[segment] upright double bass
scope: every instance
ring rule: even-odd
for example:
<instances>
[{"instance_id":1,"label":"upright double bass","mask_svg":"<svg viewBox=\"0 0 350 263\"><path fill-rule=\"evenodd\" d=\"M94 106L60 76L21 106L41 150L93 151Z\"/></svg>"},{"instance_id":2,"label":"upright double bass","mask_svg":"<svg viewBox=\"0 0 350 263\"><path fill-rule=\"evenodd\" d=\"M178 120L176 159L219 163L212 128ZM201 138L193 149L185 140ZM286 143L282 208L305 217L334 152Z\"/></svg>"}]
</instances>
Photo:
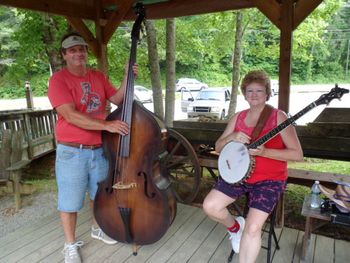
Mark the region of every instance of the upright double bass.
<instances>
[{"instance_id":1,"label":"upright double bass","mask_svg":"<svg viewBox=\"0 0 350 263\"><path fill-rule=\"evenodd\" d=\"M122 107L118 108L108 116L106 120L122 120L128 123L130 130L128 135L124 136L107 132L102 133L104 151L109 161L109 168L108 177L99 184L94 203L94 213L97 223L106 234L117 241L141 245L154 243L164 235L174 219L176 214L176 200L170 187L170 182L165 175L161 159L166 152L167 134L160 126L154 115L134 100L134 76L132 68L136 61L136 49L139 38L141 24L145 15L143 7L138 6L137 17L132 30L132 39L126 91Z\"/></svg>"}]
</instances>

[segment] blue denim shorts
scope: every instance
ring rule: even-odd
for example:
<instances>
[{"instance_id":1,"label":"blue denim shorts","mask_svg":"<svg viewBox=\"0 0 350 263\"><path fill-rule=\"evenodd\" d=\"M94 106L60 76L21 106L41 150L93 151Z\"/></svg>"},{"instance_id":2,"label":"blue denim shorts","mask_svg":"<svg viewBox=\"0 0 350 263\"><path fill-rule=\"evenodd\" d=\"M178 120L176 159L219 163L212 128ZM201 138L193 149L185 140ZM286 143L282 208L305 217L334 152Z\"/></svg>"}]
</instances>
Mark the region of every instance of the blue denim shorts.
<instances>
[{"instance_id":1,"label":"blue denim shorts","mask_svg":"<svg viewBox=\"0 0 350 263\"><path fill-rule=\"evenodd\" d=\"M108 169L108 160L105 158L102 147L97 149L82 149L58 144L56 151L56 176L58 188L58 210L64 212L76 212L83 208L86 191L88 191L91 200L94 200L98 187L98 182L102 181L107 177Z\"/></svg>"},{"instance_id":2,"label":"blue denim shorts","mask_svg":"<svg viewBox=\"0 0 350 263\"><path fill-rule=\"evenodd\" d=\"M242 183L230 184L220 178L214 187L214 188L219 191L234 199L237 199L241 196L247 194L249 195L249 200L248 207L257 209L270 214L273 210L275 206L280 198L282 193L286 190L286 181L282 181L266 180L251 184L246 183Z\"/></svg>"}]
</instances>

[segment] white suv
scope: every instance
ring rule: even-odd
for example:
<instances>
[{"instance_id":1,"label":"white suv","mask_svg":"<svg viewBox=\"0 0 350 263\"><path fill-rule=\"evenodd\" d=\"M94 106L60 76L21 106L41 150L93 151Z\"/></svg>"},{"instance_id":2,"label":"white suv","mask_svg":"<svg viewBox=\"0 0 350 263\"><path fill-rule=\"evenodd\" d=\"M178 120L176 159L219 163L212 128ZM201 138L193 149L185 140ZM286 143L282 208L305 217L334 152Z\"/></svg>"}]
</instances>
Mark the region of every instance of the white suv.
<instances>
[{"instance_id":1,"label":"white suv","mask_svg":"<svg viewBox=\"0 0 350 263\"><path fill-rule=\"evenodd\" d=\"M279 81L274 79L272 79L271 82L271 96L274 96L278 94L279 92Z\"/></svg>"},{"instance_id":2,"label":"white suv","mask_svg":"<svg viewBox=\"0 0 350 263\"><path fill-rule=\"evenodd\" d=\"M202 116L217 119L223 119L227 116L231 97L230 92L228 88L209 88L200 91L194 101L190 103L187 109L187 114L188 118L192 118Z\"/></svg>"},{"instance_id":3,"label":"white suv","mask_svg":"<svg viewBox=\"0 0 350 263\"><path fill-rule=\"evenodd\" d=\"M142 103L149 103L153 102L153 95L152 90L151 90L139 85L135 85L134 88L134 98Z\"/></svg>"},{"instance_id":4,"label":"white suv","mask_svg":"<svg viewBox=\"0 0 350 263\"><path fill-rule=\"evenodd\" d=\"M176 91L186 90L191 91L199 91L203 89L208 88L208 85L197 80L192 78L181 78L176 81Z\"/></svg>"}]
</instances>

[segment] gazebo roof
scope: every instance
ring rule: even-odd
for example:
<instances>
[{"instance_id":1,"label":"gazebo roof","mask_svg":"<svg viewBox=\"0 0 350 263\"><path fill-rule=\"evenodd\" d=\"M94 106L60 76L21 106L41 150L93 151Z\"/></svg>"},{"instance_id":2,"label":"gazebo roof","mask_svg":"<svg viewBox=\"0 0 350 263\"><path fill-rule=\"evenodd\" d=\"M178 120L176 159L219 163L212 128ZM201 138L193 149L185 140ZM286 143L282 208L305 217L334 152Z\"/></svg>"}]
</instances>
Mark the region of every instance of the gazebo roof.
<instances>
[{"instance_id":1,"label":"gazebo roof","mask_svg":"<svg viewBox=\"0 0 350 263\"><path fill-rule=\"evenodd\" d=\"M137 2L142 2L146 7L148 19L159 19L209 13L256 7L261 11L275 24L279 26L280 15L283 2L291 2L295 11L295 15L292 28L296 28L303 19L323 1L321 0L268 0L264 1L254 0L220 0L216 1L212 0L143 0L139 1L135 0L39 0L0 0L0 5L15 7L54 14L69 17L85 19L97 21L98 20L108 20L113 18L119 21L126 20L134 20L134 13L131 7Z\"/></svg>"},{"instance_id":2,"label":"gazebo roof","mask_svg":"<svg viewBox=\"0 0 350 263\"><path fill-rule=\"evenodd\" d=\"M244 0L221 0L217 1L209 0L145 0L141 1L129 0L58 0L54 1L50 0L1 0L0 4L14 7L46 12L58 15L74 17L85 19L94 20L98 18L107 19L114 13L117 13L125 19L132 19L134 15L131 9L132 5L137 2L143 2L147 7L147 18L154 19L175 17L215 12L245 8L255 7L254 1ZM268 1L272 3L276 1Z\"/></svg>"}]
</instances>

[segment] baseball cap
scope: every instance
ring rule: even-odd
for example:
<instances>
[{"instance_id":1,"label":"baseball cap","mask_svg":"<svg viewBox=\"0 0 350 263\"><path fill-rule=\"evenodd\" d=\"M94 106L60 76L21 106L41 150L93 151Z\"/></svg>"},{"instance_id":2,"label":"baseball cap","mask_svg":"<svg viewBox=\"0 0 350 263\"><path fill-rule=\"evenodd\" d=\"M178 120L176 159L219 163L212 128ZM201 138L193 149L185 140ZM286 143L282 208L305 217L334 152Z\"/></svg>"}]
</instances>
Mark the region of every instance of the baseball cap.
<instances>
[{"instance_id":1,"label":"baseball cap","mask_svg":"<svg viewBox=\"0 0 350 263\"><path fill-rule=\"evenodd\" d=\"M73 35L65 39L62 43L62 48L69 48L73 46L80 45L88 46L88 45L85 41L81 36Z\"/></svg>"}]
</instances>

